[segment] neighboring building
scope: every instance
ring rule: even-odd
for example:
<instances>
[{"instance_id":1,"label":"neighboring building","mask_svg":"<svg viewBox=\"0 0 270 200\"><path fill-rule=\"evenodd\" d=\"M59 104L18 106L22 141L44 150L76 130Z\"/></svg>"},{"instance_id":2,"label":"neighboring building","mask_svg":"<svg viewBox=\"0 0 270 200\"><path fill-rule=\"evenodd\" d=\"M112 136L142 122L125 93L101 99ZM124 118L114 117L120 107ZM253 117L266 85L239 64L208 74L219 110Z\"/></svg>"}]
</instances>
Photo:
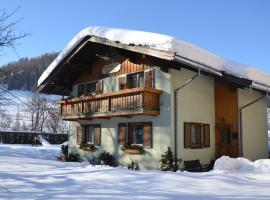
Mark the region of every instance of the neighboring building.
<instances>
[{"instance_id":1,"label":"neighboring building","mask_svg":"<svg viewBox=\"0 0 270 200\"><path fill-rule=\"evenodd\" d=\"M228 155L234 157L242 156L252 160L268 157L267 140L267 105L268 101L265 97L270 90L270 76L253 68L224 59L193 45L166 35L128 30L91 27L79 32L41 76L38 82L39 92L70 96L60 102L62 119L70 121L70 151L77 152L86 157L90 157L102 150L110 151L121 164L128 165L133 160L142 169L159 168L161 156L166 151L168 146L172 147L177 157L186 160L198 159L205 164L211 160L222 155ZM123 146L135 145L143 147L145 151L142 155L134 150L122 150ZM94 144L99 149L93 152L90 148L80 148L82 143Z\"/></svg>"}]
</instances>

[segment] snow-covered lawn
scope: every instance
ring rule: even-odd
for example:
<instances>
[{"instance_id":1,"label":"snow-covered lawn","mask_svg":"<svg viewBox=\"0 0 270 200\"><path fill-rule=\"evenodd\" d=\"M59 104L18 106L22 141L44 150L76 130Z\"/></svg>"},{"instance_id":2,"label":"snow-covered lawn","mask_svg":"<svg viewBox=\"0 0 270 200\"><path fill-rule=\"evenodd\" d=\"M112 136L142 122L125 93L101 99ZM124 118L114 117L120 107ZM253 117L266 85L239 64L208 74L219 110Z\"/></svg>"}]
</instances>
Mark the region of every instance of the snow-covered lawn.
<instances>
[{"instance_id":1,"label":"snow-covered lawn","mask_svg":"<svg viewBox=\"0 0 270 200\"><path fill-rule=\"evenodd\" d=\"M53 160L58 153L60 146L54 146L34 147L23 145L6 145L0 144L0 199L87 199L151 199L155 200L160 199L208 200L215 199L270 199L270 174L266 173L262 174L258 173L230 173L222 171L215 171L207 173L168 172L152 171L131 171L121 167L115 168L100 166L92 166L85 163L66 163Z\"/></svg>"}]
</instances>

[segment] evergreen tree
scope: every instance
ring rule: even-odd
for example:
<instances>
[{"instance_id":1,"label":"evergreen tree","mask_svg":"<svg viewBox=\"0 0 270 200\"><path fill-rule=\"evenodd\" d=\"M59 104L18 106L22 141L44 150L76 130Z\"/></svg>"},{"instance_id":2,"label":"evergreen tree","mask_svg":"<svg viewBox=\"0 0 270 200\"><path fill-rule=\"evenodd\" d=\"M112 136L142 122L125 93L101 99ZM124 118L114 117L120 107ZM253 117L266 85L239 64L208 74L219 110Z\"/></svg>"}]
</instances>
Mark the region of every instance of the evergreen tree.
<instances>
[{"instance_id":1,"label":"evergreen tree","mask_svg":"<svg viewBox=\"0 0 270 200\"><path fill-rule=\"evenodd\" d=\"M168 149L165 153L165 154L161 156L161 161L160 159L161 166L161 170L164 171L174 171L174 172L178 170L180 162L181 162L181 159L177 159L176 161L173 153L170 147L168 147Z\"/></svg>"}]
</instances>

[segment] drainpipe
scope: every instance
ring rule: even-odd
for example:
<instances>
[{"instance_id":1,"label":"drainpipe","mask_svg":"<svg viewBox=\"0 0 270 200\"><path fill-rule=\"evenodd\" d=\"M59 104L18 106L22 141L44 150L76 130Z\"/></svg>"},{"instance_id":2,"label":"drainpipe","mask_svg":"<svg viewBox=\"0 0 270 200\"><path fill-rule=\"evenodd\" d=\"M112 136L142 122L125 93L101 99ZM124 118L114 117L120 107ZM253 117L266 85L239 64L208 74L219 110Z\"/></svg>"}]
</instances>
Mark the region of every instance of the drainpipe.
<instances>
[{"instance_id":1,"label":"drainpipe","mask_svg":"<svg viewBox=\"0 0 270 200\"><path fill-rule=\"evenodd\" d=\"M198 77L200 76L201 72L200 68L198 72L198 73L192 77L180 86L174 90L174 141L175 141L174 145L175 151L174 150L175 154L175 162L177 162L178 156L177 139L178 141L177 133L178 125L177 127L178 121L178 114L177 110L178 112L177 100L178 100L177 96L178 92L194 80Z\"/></svg>"},{"instance_id":2,"label":"drainpipe","mask_svg":"<svg viewBox=\"0 0 270 200\"><path fill-rule=\"evenodd\" d=\"M240 108L239 110L240 114L240 156L243 157L243 110L248 107L254 104L263 99L267 96L268 96L268 93L267 93L262 96L254 100L249 103L248 103Z\"/></svg>"}]
</instances>

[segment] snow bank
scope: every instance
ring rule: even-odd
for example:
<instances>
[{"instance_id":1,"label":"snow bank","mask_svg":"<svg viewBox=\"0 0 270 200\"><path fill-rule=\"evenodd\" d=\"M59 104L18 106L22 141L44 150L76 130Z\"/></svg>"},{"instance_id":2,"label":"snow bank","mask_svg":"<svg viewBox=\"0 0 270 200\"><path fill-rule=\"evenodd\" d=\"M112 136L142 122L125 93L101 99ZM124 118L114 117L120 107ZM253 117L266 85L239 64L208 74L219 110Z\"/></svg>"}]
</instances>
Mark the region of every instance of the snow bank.
<instances>
[{"instance_id":1,"label":"snow bank","mask_svg":"<svg viewBox=\"0 0 270 200\"><path fill-rule=\"evenodd\" d=\"M56 160L57 157L61 155L61 148L59 145L55 145L43 146L33 147L32 145L14 144L0 144L0 155L11 155L16 157L27 158L33 158L49 160Z\"/></svg>"},{"instance_id":2,"label":"snow bank","mask_svg":"<svg viewBox=\"0 0 270 200\"><path fill-rule=\"evenodd\" d=\"M39 140L43 147L44 146L53 146L44 138L42 137L44 136L39 135L38 138L39 136Z\"/></svg>"},{"instance_id":3,"label":"snow bank","mask_svg":"<svg viewBox=\"0 0 270 200\"><path fill-rule=\"evenodd\" d=\"M214 170L229 172L236 173L247 173L266 174L270 174L270 159L263 159L253 162L247 159L239 157L240 158L231 158L228 156L223 156L217 160L216 161L214 166Z\"/></svg>"}]
</instances>

